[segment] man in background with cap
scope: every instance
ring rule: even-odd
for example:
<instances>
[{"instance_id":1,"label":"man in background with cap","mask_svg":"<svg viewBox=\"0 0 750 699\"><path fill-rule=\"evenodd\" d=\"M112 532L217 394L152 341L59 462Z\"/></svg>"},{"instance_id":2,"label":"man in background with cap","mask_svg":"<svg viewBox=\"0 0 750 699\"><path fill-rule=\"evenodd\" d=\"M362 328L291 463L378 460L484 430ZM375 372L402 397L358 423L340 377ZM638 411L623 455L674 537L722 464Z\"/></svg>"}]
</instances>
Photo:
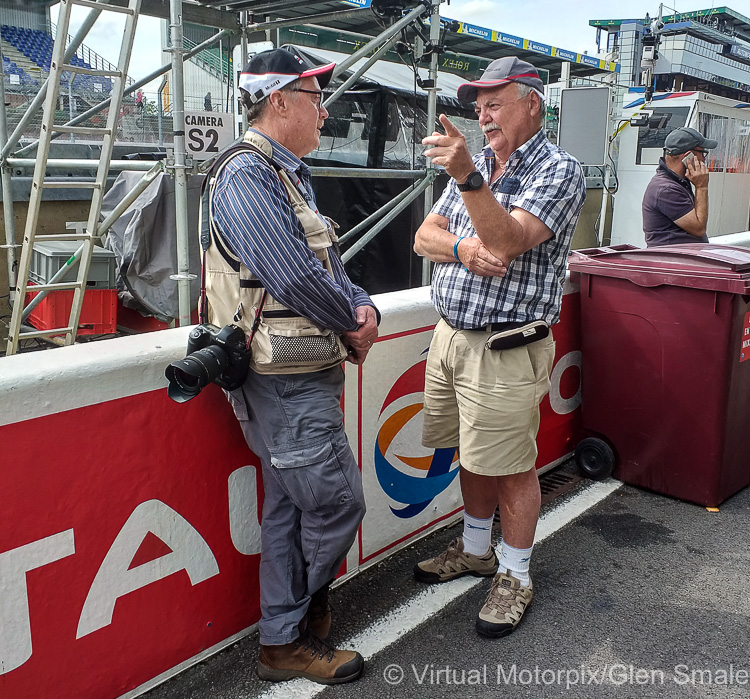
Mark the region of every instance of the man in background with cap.
<instances>
[{"instance_id":1,"label":"man in background with cap","mask_svg":"<svg viewBox=\"0 0 750 699\"><path fill-rule=\"evenodd\" d=\"M513 56L492 61L478 81L459 86L458 99L465 103L475 102L479 123L489 143L483 152L472 157L461 132L442 114L440 120L446 135L436 132L422 140L429 156L453 178L416 234L415 250L435 262L431 296L440 316L428 354L424 399L423 444L430 448L459 448L461 488L465 507L463 534L436 558L418 563L414 571L417 581L438 584L466 574L493 577L491 588L476 621L477 632L491 638L506 636L516 628L533 597L529 567L541 497L535 466L540 402L549 389L555 346L548 327L558 322L567 257L576 223L585 198L585 179L578 161L545 139L543 86L535 67ZM499 561L491 542L493 517L498 505L503 535Z\"/></svg>"},{"instance_id":2,"label":"man in background with cap","mask_svg":"<svg viewBox=\"0 0 750 699\"><path fill-rule=\"evenodd\" d=\"M264 486L260 574L261 601L259 677L273 682L302 677L324 684L337 684L357 679L363 671L363 657L354 651L338 650L325 642L332 622L327 593L352 544L365 511L361 475L344 433L341 399L344 377L341 365L344 358L361 365L377 336L377 313L369 296L349 280L333 247L336 238L331 223L317 212L308 167L299 159L319 147L321 129L328 113L322 103L323 89L331 79L334 64L312 68L283 48L255 54L238 81L250 126L238 153L220 158L209 176L210 242L204 264L209 322L219 326L236 323L253 339L251 368L242 387L228 394L248 444L261 460ZM268 364L260 363L264 350L258 341L262 324L271 329ZM330 335L342 339L327 344Z\"/></svg>"},{"instance_id":3,"label":"man in background with cap","mask_svg":"<svg viewBox=\"0 0 750 699\"><path fill-rule=\"evenodd\" d=\"M664 156L660 159L656 173L647 186L642 204L643 227L647 247L684 243L708 243L706 229L708 217L708 190L709 172L704 160L709 150L715 148L719 142L706 138L693 128L681 127L672 131L665 139ZM690 183L696 188L694 194Z\"/></svg>"}]
</instances>

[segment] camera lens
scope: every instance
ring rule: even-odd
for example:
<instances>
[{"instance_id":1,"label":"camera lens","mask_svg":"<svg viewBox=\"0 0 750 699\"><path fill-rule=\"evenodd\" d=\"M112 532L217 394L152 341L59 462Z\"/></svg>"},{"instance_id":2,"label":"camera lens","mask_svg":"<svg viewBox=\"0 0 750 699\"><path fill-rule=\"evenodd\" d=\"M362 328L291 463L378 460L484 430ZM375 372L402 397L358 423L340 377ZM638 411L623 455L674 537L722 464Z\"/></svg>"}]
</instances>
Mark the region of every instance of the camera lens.
<instances>
[{"instance_id":1,"label":"camera lens","mask_svg":"<svg viewBox=\"0 0 750 699\"><path fill-rule=\"evenodd\" d=\"M179 368L175 368L173 376L174 380L182 391L189 393L196 392L202 387L201 384L200 377L194 376Z\"/></svg>"},{"instance_id":2,"label":"camera lens","mask_svg":"<svg viewBox=\"0 0 750 699\"><path fill-rule=\"evenodd\" d=\"M222 348L216 345L211 345L190 354L183 359L172 363L165 369L165 375L168 380L168 394L171 399L179 403L185 402L196 396L206 386L222 374L230 364L229 356Z\"/></svg>"}]
</instances>

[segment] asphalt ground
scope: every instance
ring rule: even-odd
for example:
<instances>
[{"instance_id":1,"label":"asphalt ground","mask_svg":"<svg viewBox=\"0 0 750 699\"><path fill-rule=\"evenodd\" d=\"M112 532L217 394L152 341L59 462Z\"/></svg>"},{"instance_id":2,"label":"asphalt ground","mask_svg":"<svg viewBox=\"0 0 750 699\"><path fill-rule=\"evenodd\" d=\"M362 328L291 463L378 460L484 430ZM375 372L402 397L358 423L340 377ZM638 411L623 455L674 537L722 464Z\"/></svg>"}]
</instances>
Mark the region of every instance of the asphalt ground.
<instances>
[{"instance_id":1,"label":"asphalt ground","mask_svg":"<svg viewBox=\"0 0 750 699\"><path fill-rule=\"evenodd\" d=\"M543 508L540 528L548 531L535 547L532 564L535 598L518 629L508 638L493 640L478 636L473 625L489 588L490 579L465 578L434 587L414 582L411 571L416 561L438 554L462 530L459 524L436 533L332 590L334 625L331 641L344 648L354 638L367 660L364 676L354 683L329 688L302 680L275 684L260 681L254 674L258 643L257 632L147 693L147 699L270 699L294 697L399 699L457 697L581 698L750 698L750 488L724 502L718 512L610 481L600 485L584 481Z\"/></svg>"}]
</instances>

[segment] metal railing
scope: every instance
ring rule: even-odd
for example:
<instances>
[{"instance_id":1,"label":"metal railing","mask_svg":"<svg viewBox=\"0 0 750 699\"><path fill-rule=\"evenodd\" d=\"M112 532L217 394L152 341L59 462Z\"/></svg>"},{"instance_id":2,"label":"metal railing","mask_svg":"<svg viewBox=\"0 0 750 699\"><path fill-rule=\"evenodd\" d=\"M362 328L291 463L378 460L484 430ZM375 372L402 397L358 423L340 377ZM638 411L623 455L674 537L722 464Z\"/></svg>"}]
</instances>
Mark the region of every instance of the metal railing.
<instances>
[{"instance_id":1,"label":"metal railing","mask_svg":"<svg viewBox=\"0 0 750 699\"><path fill-rule=\"evenodd\" d=\"M91 66L92 69L98 70L115 71L117 67L97 53L85 44L81 44L76 52L76 56ZM53 41L56 36L57 28L55 23L50 22L50 31ZM127 76L125 82L126 86L131 86L134 82L133 78ZM72 35L68 34L68 44L73 39Z\"/></svg>"},{"instance_id":2,"label":"metal railing","mask_svg":"<svg viewBox=\"0 0 750 699\"><path fill-rule=\"evenodd\" d=\"M221 76L222 82L227 82L232 74L232 70L231 57L228 57L222 49L221 56L218 55L220 49L216 48L207 48L197 53L191 60L202 63L207 67L214 71L215 74ZM183 36L183 48L189 51L195 48L199 44Z\"/></svg>"},{"instance_id":3,"label":"metal railing","mask_svg":"<svg viewBox=\"0 0 750 699\"><path fill-rule=\"evenodd\" d=\"M148 92L144 94L143 108L137 106L134 95L127 96L123 103L118 124L117 141L122 142L157 143L171 143L171 111L169 107L159 115L157 92ZM71 87L63 82L60 94L60 105L55 117L55 124L63 124L88 110L109 97L109 93L81 89L74 83ZM11 83L10 76L4 75L3 79L6 101L7 128L13 132L26 114L27 109L39 90L38 86ZM26 124L23 133L23 139L39 139L43 113L38 110ZM106 120L108 112L107 108L83 121L80 125L92 127L100 126ZM192 95L187 98L192 110L202 109L203 95ZM82 137L71 134L61 137L60 142L82 141ZM45 70L39 76L34 75L41 85L49 74ZM90 136L85 141L98 142L102 138ZM163 136L159 137L159 123L161 119L162 125Z\"/></svg>"}]
</instances>

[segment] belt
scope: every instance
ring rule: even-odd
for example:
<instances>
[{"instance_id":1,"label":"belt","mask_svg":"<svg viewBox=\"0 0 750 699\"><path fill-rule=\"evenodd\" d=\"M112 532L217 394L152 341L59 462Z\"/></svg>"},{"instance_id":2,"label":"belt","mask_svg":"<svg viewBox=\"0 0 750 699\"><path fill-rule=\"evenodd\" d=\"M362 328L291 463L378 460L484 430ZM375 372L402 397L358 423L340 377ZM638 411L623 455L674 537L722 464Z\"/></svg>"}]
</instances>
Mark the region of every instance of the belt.
<instances>
[{"instance_id":1,"label":"belt","mask_svg":"<svg viewBox=\"0 0 750 699\"><path fill-rule=\"evenodd\" d=\"M452 329L473 332L481 332L490 333L503 332L526 326L534 321L499 322L492 323L476 328L458 328L445 318L442 318Z\"/></svg>"},{"instance_id":2,"label":"belt","mask_svg":"<svg viewBox=\"0 0 750 699\"><path fill-rule=\"evenodd\" d=\"M549 336L549 326L543 321L530 321L526 322L516 322L494 323L473 330L473 332L482 332L488 335L485 345L488 350L506 350L530 344Z\"/></svg>"}]
</instances>

